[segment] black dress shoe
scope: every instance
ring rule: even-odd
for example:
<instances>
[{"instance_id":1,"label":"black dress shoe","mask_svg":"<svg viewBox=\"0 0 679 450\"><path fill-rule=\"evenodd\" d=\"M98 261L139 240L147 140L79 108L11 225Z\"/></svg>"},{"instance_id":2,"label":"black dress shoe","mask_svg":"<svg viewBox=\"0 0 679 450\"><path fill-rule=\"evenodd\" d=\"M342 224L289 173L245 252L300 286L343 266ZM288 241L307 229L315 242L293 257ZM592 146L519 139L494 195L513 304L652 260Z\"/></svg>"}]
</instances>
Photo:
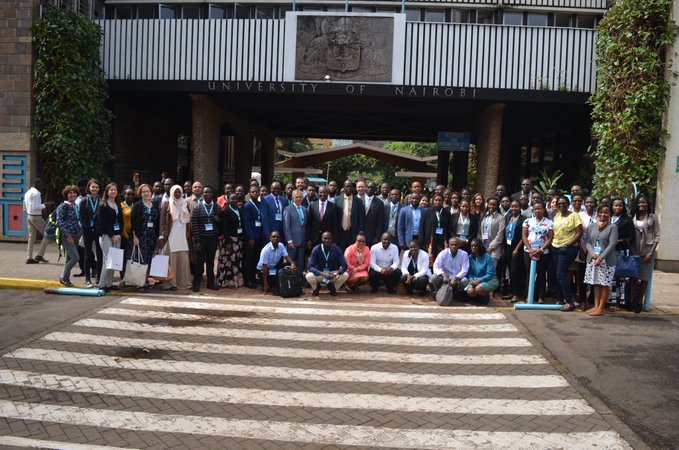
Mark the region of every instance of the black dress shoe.
<instances>
[{"instance_id":1,"label":"black dress shoe","mask_svg":"<svg viewBox=\"0 0 679 450\"><path fill-rule=\"evenodd\" d=\"M337 296L337 292L334 284L333 283L329 283L331 284L328 284L328 288L331 296Z\"/></svg>"},{"instance_id":2,"label":"black dress shoe","mask_svg":"<svg viewBox=\"0 0 679 450\"><path fill-rule=\"evenodd\" d=\"M313 290L312 295L315 296L319 296L320 290L320 289L318 286L317 288Z\"/></svg>"},{"instance_id":3,"label":"black dress shoe","mask_svg":"<svg viewBox=\"0 0 679 450\"><path fill-rule=\"evenodd\" d=\"M38 262L34 259L30 258L26 260L26 264L38 264Z\"/></svg>"},{"instance_id":4,"label":"black dress shoe","mask_svg":"<svg viewBox=\"0 0 679 450\"><path fill-rule=\"evenodd\" d=\"M72 276L77 277L83 277L85 275L84 272L80 272L74 275Z\"/></svg>"},{"instance_id":5,"label":"black dress shoe","mask_svg":"<svg viewBox=\"0 0 679 450\"><path fill-rule=\"evenodd\" d=\"M198 285L193 285L192 289L194 293L195 292L199 292L200 288Z\"/></svg>"},{"instance_id":6,"label":"black dress shoe","mask_svg":"<svg viewBox=\"0 0 679 450\"><path fill-rule=\"evenodd\" d=\"M208 289L215 290L219 290L220 288L219 286L214 284L210 284L209 286L208 284Z\"/></svg>"},{"instance_id":7,"label":"black dress shoe","mask_svg":"<svg viewBox=\"0 0 679 450\"><path fill-rule=\"evenodd\" d=\"M247 282L246 285L247 288L252 289L257 289L258 287L255 283L251 282Z\"/></svg>"}]
</instances>

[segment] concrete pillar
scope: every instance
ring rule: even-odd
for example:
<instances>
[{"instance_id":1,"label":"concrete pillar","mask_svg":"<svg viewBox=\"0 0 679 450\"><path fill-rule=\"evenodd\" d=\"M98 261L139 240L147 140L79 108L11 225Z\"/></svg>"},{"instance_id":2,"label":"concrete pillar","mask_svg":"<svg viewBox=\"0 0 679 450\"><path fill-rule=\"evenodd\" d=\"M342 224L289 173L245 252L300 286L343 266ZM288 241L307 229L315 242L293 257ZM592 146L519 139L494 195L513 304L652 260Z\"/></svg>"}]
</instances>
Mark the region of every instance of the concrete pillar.
<instances>
[{"instance_id":1,"label":"concrete pillar","mask_svg":"<svg viewBox=\"0 0 679 450\"><path fill-rule=\"evenodd\" d=\"M496 103L488 106L479 118L477 124L477 133L478 137L477 152L477 168L476 191L482 193L486 198L494 194L498 178L501 147L503 115L505 104Z\"/></svg>"},{"instance_id":2,"label":"concrete pillar","mask_svg":"<svg viewBox=\"0 0 679 450\"><path fill-rule=\"evenodd\" d=\"M207 96L201 94L191 95L192 103L192 150L191 154L194 179L200 181L205 185L217 186L219 179L219 169L218 165L219 157L220 119L222 115L222 110L212 103Z\"/></svg>"},{"instance_id":3,"label":"concrete pillar","mask_svg":"<svg viewBox=\"0 0 679 450\"><path fill-rule=\"evenodd\" d=\"M259 137L260 138L261 146L260 156L261 158L260 162L262 181L262 185L270 185L273 181L274 177L275 159L275 136L270 133L261 133Z\"/></svg>"},{"instance_id":4,"label":"concrete pillar","mask_svg":"<svg viewBox=\"0 0 679 450\"><path fill-rule=\"evenodd\" d=\"M438 151L437 170L437 184L448 185L449 163L449 156L450 152L444 152Z\"/></svg>"},{"instance_id":5,"label":"concrete pillar","mask_svg":"<svg viewBox=\"0 0 679 450\"><path fill-rule=\"evenodd\" d=\"M236 145L235 170L235 182L244 186L249 186L252 170L254 139L252 128L248 123L243 123L242 125L236 128L236 137L235 141Z\"/></svg>"},{"instance_id":6,"label":"concrete pillar","mask_svg":"<svg viewBox=\"0 0 679 450\"><path fill-rule=\"evenodd\" d=\"M679 52L679 40L675 39L673 47L668 50L667 55L668 65L667 76L670 81L670 100L667 112L665 116L665 126L669 134L666 144L666 152L661 161L658 177L658 185L656 201L656 212L659 218L661 239L658 251L656 266L659 270L670 272L679 272L679 236L673 228L679 221L679 210L677 206L677 198L679 198L679 87L673 81L672 66L677 64L677 52ZM679 2L674 2L672 15L675 20L679 17Z\"/></svg>"}]
</instances>

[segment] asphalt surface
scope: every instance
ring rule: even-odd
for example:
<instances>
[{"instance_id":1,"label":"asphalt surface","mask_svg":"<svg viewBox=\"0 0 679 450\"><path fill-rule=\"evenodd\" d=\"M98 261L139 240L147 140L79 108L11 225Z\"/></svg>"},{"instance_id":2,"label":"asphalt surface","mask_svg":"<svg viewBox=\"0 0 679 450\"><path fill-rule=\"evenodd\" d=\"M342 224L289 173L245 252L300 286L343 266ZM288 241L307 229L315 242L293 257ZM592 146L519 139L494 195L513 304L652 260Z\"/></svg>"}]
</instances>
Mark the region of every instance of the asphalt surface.
<instances>
[{"instance_id":1,"label":"asphalt surface","mask_svg":"<svg viewBox=\"0 0 679 450\"><path fill-rule=\"evenodd\" d=\"M579 385L601 401L651 448L665 449L675 449L679 447L679 429L676 425L679 412L679 315L638 315L623 313L611 314L601 318L593 318L581 313L575 314L541 311L510 311L508 316L523 326L553 357L556 363L575 378Z\"/></svg>"}]
</instances>

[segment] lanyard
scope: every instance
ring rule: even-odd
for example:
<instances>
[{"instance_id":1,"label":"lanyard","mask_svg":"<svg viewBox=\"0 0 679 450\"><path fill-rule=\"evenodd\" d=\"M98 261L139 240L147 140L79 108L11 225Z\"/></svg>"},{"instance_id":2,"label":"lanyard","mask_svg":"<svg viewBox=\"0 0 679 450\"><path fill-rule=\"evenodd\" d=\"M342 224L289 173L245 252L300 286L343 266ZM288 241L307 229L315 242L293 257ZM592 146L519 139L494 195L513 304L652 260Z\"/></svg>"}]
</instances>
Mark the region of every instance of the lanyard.
<instances>
[{"instance_id":1,"label":"lanyard","mask_svg":"<svg viewBox=\"0 0 679 450\"><path fill-rule=\"evenodd\" d=\"M279 197L275 197L274 199L275 201L277 214L281 212L281 206L280 202Z\"/></svg>"},{"instance_id":2,"label":"lanyard","mask_svg":"<svg viewBox=\"0 0 679 450\"><path fill-rule=\"evenodd\" d=\"M516 218L512 217L510 220L506 229L506 234L509 239L513 239L515 228L518 221L518 217Z\"/></svg>"},{"instance_id":3,"label":"lanyard","mask_svg":"<svg viewBox=\"0 0 679 450\"><path fill-rule=\"evenodd\" d=\"M145 210L149 217L150 218L152 218L152 205L151 207L147 207L142 201L142 205L144 206Z\"/></svg>"},{"instance_id":4,"label":"lanyard","mask_svg":"<svg viewBox=\"0 0 679 450\"><path fill-rule=\"evenodd\" d=\"M97 196L95 201L92 200L96 198L91 196L88 196L88 201L91 207L93 216L96 216L97 208L98 210L99 201L99 197Z\"/></svg>"},{"instance_id":5,"label":"lanyard","mask_svg":"<svg viewBox=\"0 0 679 450\"><path fill-rule=\"evenodd\" d=\"M390 216L395 217L398 204L392 203L391 209L391 213Z\"/></svg>"},{"instance_id":6,"label":"lanyard","mask_svg":"<svg viewBox=\"0 0 679 450\"><path fill-rule=\"evenodd\" d=\"M79 217L79 208L77 204L73 203L73 206L75 210L76 216L77 221Z\"/></svg>"},{"instance_id":7,"label":"lanyard","mask_svg":"<svg viewBox=\"0 0 679 450\"><path fill-rule=\"evenodd\" d=\"M203 202L201 202L204 210L207 216L208 222L211 222L211 219L214 207L214 202L211 202L209 212L206 206L206 204L203 200Z\"/></svg>"},{"instance_id":8,"label":"lanyard","mask_svg":"<svg viewBox=\"0 0 679 450\"><path fill-rule=\"evenodd\" d=\"M417 272L418 268L417 259L419 256L418 254L416 257L413 257L411 254L411 264L412 264L415 271Z\"/></svg>"},{"instance_id":9,"label":"lanyard","mask_svg":"<svg viewBox=\"0 0 679 450\"><path fill-rule=\"evenodd\" d=\"M437 219L437 225L440 229L441 225L440 218L441 212L442 211L435 211L435 212Z\"/></svg>"},{"instance_id":10,"label":"lanyard","mask_svg":"<svg viewBox=\"0 0 679 450\"><path fill-rule=\"evenodd\" d=\"M233 206L229 205L229 209L230 209L237 215L238 219L239 226L237 227L240 228L241 226L241 221L240 212L232 207Z\"/></svg>"},{"instance_id":11,"label":"lanyard","mask_svg":"<svg viewBox=\"0 0 679 450\"><path fill-rule=\"evenodd\" d=\"M470 221L468 215L464 220L462 214L460 214L459 219L459 223L464 227L468 225Z\"/></svg>"},{"instance_id":12,"label":"lanyard","mask_svg":"<svg viewBox=\"0 0 679 450\"><path fill-rule=\"evenodd\" d=\"M249 201L253 206L254 206L257 211L258 220L260 219L261 215L259 207L256 204L251 198Z\"/></svg>"},{"instance_id":13,"label":"lanyard","mask_svg":"<svg viewBox=\"0 0 679 450\"><path fill-rule=\"evenodd\" d=\"M300 222L303 226L304 224L304 215L301 206L296 206L298 214L300 219Z\"/></svg>"},{"instance_id":14,"label":"lanyard","mask_svg":"<svg viewBox=\"0 0 679 450\"><path fill-rule=\"evenodd\" d=\"M321 250L326 261L326 267L329 268L329 258L331 254L330 250L326 255L326 253L322 245L321 246Z\"/></svg>"},{"instance_id":15,"label":"lanyard","mask_svg":"<svg viewBox=\"0 0 679 450\"><path fill-rule=\"evenodd\" d=\"M275 249L274 247L273 259L272 263L273 266L277 265L278 261L278 247L276 247ZM273 244L271 244L271 245L273 249Z\"/></svg>"}]
</instances>

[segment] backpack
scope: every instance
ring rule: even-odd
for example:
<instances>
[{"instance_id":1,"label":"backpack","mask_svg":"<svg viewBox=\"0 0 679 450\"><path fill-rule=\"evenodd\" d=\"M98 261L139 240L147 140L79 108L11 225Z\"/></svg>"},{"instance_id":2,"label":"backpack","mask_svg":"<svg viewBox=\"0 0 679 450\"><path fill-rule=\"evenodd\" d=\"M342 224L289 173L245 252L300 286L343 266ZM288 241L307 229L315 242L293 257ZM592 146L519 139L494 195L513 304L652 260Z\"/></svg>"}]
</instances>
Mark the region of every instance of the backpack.
<instances>
[{"instance_id":1,"label":"backpack","mask_svg":"<svg viewBox=\"0 0 679 450\"><path fill-rule=\"evenodd\" d=\"M300 272L294 274L290 266L286 266L278 271L279 289L279 295L284 298L293 297L298 297L302 295L302 277Z\"/></svg>"},{"instance_id":2,"label":"backpack","mask_svg":"<svg viewBox=\"0 0 679 450\"><path fill-rule=\"evenodd\" d=\"M48 217L48 219L46 223L43 231L43 235L48 241L55 242L57 241L58 229L56 225L56 221L54 216L55 212L52 212Z\"/></svg>"}]
</instances>

